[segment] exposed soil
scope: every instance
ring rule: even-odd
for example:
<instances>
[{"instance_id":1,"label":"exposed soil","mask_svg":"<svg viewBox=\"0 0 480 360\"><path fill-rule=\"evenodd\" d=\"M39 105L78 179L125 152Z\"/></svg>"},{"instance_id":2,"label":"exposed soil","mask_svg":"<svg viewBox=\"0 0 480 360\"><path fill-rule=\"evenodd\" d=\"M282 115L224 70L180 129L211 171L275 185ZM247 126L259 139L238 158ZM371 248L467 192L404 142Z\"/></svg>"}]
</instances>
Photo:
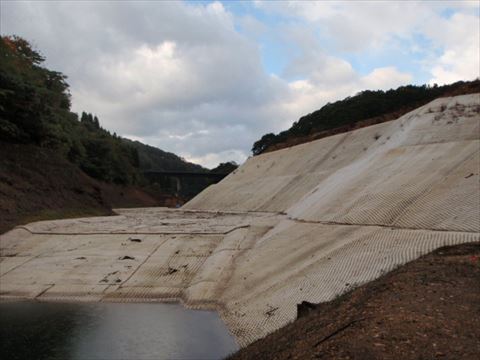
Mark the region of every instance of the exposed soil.
<instances>
[{"instance_id":1,"label":"exposed soil","mask_svg":"<svg viewBox=\"0 0 480 360\"><path fill-rule=\"evenodd\" d=\"M8 144L0 142L0 234L5 232L17 225L39 220L86 216L96 216L113 214L111 209L117 207L175 206L176 201L174 197L159 193L150 193L131 186L127 187L103 183L91 178L76 167L54 152L29 145Z\"/></svg>"},{"instance_id":2,"label":"exposed soil","mask_svg":"<svg viewBox=\"0 0 480 360\"><path fill-rule=\"evenodd\" d=\"M239 351L230 358L232 359L477 359L480 352L480 242L442 248L387 274L379 279L359 287L331 302L310 306L306 305L301 307L306 314L287 326Z\"/></svg>"}]
</instances>

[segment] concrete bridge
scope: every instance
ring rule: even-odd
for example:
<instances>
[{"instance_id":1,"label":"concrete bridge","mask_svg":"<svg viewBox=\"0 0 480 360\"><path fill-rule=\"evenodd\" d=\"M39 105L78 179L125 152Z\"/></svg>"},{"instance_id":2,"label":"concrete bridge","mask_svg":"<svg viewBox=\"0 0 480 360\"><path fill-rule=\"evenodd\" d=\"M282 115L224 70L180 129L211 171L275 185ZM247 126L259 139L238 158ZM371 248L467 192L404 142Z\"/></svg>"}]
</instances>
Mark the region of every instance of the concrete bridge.
<instances>
[{"instance_id":1,"label":"concrete bridge","mask_svg":"<svg viewBox=\"0 0 480 360\"><path fill-rule=\"evenodd\" d=\"M209 185L217 183L229 174L224 173L202 172L193 172L171 171L146 171L143 173L146 178L152 182L156 182L167 188L174 189L177 194L180 194L185 187L186 184L191 188L193 184L195 188L200 188L193 191L199 192Z\"/></svg>"}]
</instances>

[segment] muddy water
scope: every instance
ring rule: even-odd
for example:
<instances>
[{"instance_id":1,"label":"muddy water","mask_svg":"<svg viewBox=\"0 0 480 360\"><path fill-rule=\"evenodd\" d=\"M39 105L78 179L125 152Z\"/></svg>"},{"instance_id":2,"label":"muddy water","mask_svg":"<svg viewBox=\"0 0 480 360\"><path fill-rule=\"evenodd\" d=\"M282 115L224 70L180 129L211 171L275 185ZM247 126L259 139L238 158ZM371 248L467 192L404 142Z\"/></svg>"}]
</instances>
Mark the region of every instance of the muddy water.
<instances>
[{"instance_id":1,"label":"muddy water","mask_svg":"<svg viewBox=\"0 0 480 360\"><path fill-rule=\"evenodd\" d=\"M216 312L187 310L180 305L168 304L122 304L104 303L100 304L18 302L14 303L0 303L0 358L5 359L153 359L220 359L237 349L235 343Z\"/></svg>"}]
</instances>

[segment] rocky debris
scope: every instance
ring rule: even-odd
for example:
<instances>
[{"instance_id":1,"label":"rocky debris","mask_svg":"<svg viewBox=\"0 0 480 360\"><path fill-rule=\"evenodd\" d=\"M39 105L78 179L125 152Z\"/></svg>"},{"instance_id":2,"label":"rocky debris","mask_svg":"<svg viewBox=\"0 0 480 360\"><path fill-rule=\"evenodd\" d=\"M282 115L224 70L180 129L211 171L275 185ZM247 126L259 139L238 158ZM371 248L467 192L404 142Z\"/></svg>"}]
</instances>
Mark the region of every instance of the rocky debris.
<instances>
[{"instance_id":1,"label":"rocky debris","mask_svg":"<svg viewBox=\"0 0 480 360\"><path fill-rule=\"evenodd\" d=\"M168 267L167 274L170 275L175 273L178 272L178 269L172 268L173 267Z\"/></svg>"},{"instance_id":2,"label":"rocky debris","mask_svg":"<svg viewBox=\"0 0 480 360\"><path fill-rule=\"evenodd\" d=\"M113 282L118 283L122 281L117 277L117 278L113 280L109 279L113 275L115 275L119 273L119 271L115 271L108 273L104 278L99 281L102 283L111 283Z\"/></svg>"},{"instance_id":3,"label":"rocky debris","mask_svg":"<svg viewBox=\"0 0 480 360\"><path fill-rule=\"evenodd\" d=\"M302 301L302 303L298 304L297 305L297 319L303 317L307 315L313 310L316 308L317 308L317 304L312 303L307 301Z\"/></svg>"},{"instance_id":4,"label":"rocky debris","mask_svg":"<svg viewBox=\"0 0 480 360\"><path fill-rule=\"evenodd\" d=\"M265 314L266 315L269 317L273 316L275 312L280 308L278 307L272 307L271 305L267 305L269 306L269 310L266 311Z\"/></svg>"}]
</instances>

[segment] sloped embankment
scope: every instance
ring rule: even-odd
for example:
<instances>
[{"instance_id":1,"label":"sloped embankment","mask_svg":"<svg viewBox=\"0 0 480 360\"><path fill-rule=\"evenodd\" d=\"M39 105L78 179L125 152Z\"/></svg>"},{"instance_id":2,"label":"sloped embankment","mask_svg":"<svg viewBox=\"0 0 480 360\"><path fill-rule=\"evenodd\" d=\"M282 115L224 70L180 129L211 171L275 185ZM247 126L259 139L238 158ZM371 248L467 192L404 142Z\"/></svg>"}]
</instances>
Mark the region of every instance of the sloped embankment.
<instances>
[{"instance_id":1,"label":"sloped embankment","mask_svg":"<svg viewBox=\"0 0 480 360\"><path fill-rule=\"evenodd\" d=\"M108 205L103 202L100 189L94 180L90 178L73 165L51 151L28 145L9 144L0 142L0 207L0 234L18 224L48 218L88 215L104 215L111 214L111 210Z\"/></svg>"},{"instance_id":2,"label":"sloped embankment","mask_svg":"<svg viewBox=\"0 0 480 360\"><path fill-rule=\"evenodd\" d=\"M230 359L253 359L398 359L400 354L402 359L429 359L433 358L476 359L480 351L480 242L441 248L354 290L330 302L321 304L294 322L241 350Z\"/></svg>"},{"instance_id":3,"label":"sloped embankment","mask_svg":"<svg viewBox=\"0 0 480 360\"><path fill-rule=\"evenodd\" d=\"M112 214L112 207L144 206L167 205L169 199L158 196L154 197L133 186L122 186L100 182L88 176L75 165L69 162L52 150L24 144L15 144L0 142L0 234L18 225L37 220L86 216L95 216Z\"/></svg>"},{"instance_id":4,"label":"sloped embankment","mask_svg":"<svg viewBox=\"0 0 480 360\"><path fill-rule=\"evenodd\" d=\"M208 188L178 211L157 209L122 210L117 217L47 222L28 225L5 234L1 241L0 294L3 298L35 298L39 300L71 299L97 301L162 301L181 300L186 306L217 309L242 347L293 321L296 317L296 305L304 301L315 303L326 302L399 266L417 258L439 247L480 240L480 200L479 177L480 151L480 94L474 94L436 100L395 120L251 158L221 182Z\"/></svg>"},{"instance_id":5,"label":"sloped embankment","mask_svg":"<svg viewBox=\"0 0 480 360\"><path fill-rule=\"evenodd\" d=\"M184 207L194 209L279 212L286 215L275 227L256 242L249 251L236 260L237 267L223 296L226 300L233 331L248 342L260 337L296 318L296 304L303 301L318 302L327 301L357 285L376 278L385 272L431 251L440 246L478 240L480 228L480 198L479 177L480 155L480 94L474 94L436 100L395 120L251 158L243 166L220 183L207 189ZM253 328L249 327L255 317L263 317L262 322ZM241 309L248 302L248 311Z\"/></svg>"}]
</instances>

